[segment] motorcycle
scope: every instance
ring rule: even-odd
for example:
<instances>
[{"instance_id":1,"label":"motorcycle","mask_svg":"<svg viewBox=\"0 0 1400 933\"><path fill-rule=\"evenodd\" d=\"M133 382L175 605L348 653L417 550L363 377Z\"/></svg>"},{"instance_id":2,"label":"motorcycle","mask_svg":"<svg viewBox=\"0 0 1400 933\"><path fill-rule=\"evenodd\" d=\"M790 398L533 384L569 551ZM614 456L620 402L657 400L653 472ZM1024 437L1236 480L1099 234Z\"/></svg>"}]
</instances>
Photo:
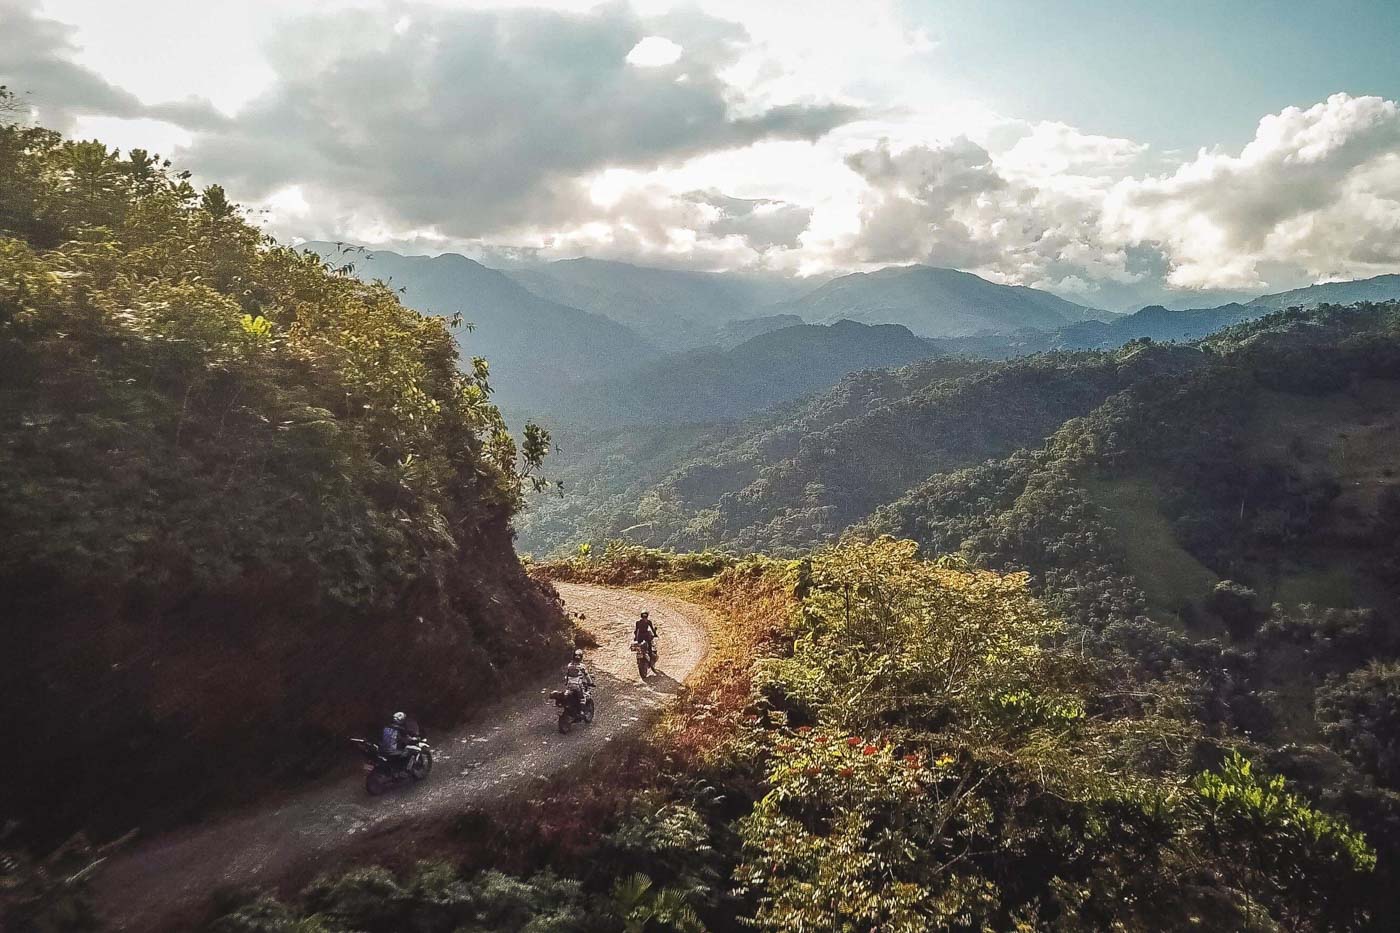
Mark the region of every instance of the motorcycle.
<instances>
[{"instance_id":1,"label":"motorcycle","mask_svg":"<svg viewBox=\"0 0 1400 933\"><path fill-rule=\"evenodd\" d=\"M378 796L393 786L408 781L416 783L426 778L431 770L433 762L432 749L423 737L415 736L408 740L402 756L391 757L384 754L377 743L363 738L355 738L350 740L359 747L366 757L366 791L373 796Z\"/></svg>"},{"instance_id":2,"label":"motorcycle","mask_svg":"<svg viewBox=\"0 0 1400 933\"><path fill-rule=\"evenodd\" d=\"M656 665L658 656L654 638L649 645L645 641L636 640L631 645L631 649L636 657L637 666L640 677L645 680L649 672L653 674L657 673Z\"/></svg>"},{"instance_id":3,"label":"motorcycle","mask_svg":"<svg viewBox=\"0 0 1400 933\"><path fill-rule=\"evenodd\" d=\"M596 706L590 692L585 686L570 684L565 689L552 691L549 698L560 710L558 718L558 729L561 734L567 734L576 722L592 723Z\"/></svg>"}]
</instances>

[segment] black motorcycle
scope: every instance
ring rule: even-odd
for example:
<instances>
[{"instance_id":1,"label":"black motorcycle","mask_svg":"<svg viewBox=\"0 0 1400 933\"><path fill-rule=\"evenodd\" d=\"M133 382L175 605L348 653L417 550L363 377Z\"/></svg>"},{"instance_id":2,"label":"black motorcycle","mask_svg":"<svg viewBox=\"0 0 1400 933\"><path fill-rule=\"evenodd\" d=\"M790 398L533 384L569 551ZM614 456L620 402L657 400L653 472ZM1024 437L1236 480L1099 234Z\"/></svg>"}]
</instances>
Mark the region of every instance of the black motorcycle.
<instances>
[{"instance_id":1,"label":"black motorcycle","mask_svg":"<svg viewBox=\"0 0 1400 933\"><path fill-rule=\"evenodd\" d=\"M568 734L575 722L591 723L594 717L595 705L590 691L586 687L570 684L565 689L552 691L549 698L560 710L558 718L558 729L561 734Z\"/></svg>"},{"instance_id":2,"label":"black motorcycle","mask_svg":"<svg viewBox=\"0 0 1400 933\"><path fill-rule=\"evenodd\" d=\"M351 739L366 756L366 790L370 795L378 796L393 786L406 782L417 782L426 778L431 770L433 762L432 749L424 738L417 736L410 738L404 747L402 755L390 756L383 753L377 743L361 738Z\"/></svg>"},{"instance_id":3,"label":"black motorcycle","mask_svg":"<svg viewBox=\"0 0 1400 933\"><path fill-rule=\"evenodd\" d=\"M655 644L655 637L650 643L640 640L634 641L631 646L631 650L635 653L639 675L644 681L647 677L649 672L653 674L657 673L656 665L658 657L658 653Z\"/></svg>"}]
</instances>

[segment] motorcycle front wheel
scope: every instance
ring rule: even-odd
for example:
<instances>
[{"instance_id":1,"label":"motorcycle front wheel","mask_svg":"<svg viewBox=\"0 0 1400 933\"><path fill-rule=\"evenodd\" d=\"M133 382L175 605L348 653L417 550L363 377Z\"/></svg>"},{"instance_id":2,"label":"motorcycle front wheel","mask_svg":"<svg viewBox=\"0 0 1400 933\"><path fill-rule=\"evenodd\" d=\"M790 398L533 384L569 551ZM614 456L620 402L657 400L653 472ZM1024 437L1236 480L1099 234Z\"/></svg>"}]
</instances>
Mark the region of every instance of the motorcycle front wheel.
<instances>
[{"instance_id":1,"label":"motorcycle front wheel","mask_svg":"<svg viewBox=\"0 0 1400 933\"><path fill-rule=\"evenodd\" d=\"M411 778L415 781L420 781L426 778L431 771L433 760L431 752L423 751L418 754L408 768L408 772Z\"/></svg>"},{"instance_id":2,"label":"motorcycle front wheel","mask_svg":"<svg viewBox=\"0 0 1400 933\"><path fill-rule=\"evenodd\" d=\"M589 699L584 705L582 709L582 717L584 722L591 724L594 718L595 707L593 699Z\"/></svg>"},{"instance_id":3,"label":"motorcycle front wheel","mask_svg":"<svg viewBox=\"0 0 1400 933\"><path fill-rule=\"evenodd\" d=\"M392 783L392 779L387 775L378 770L374 770L369 772L366 776L366 791L372 796L378 796L385 792Z\"/></svg>"}]
</instances>

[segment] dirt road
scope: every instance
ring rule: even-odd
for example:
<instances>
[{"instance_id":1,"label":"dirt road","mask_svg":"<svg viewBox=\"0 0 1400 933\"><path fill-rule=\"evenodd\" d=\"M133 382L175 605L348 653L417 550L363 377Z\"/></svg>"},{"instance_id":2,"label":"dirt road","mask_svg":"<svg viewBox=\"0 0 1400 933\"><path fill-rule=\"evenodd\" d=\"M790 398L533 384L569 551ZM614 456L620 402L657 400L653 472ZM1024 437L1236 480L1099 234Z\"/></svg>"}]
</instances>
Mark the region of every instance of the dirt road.
<instances>
[{"instance_id":1,"label":"dirt road","mask_svg":"<svg viewBox=\"0 0 1400 933\"><path fill-rule=\"evenodd\" d=\"M709 644L703 610L679 600L593 586L557 584L569 611L583 614L582 626L595 636L600 646L588 652L588 664L598 682L596 722L577 725L568 736L559 735L547 693L560 681L557 675L529 685L483 712L457 734L436 734L424 724L437 755L429 780L373 799L366 795L357 759L347 750L346 777L261 809L254 809L138 845L107 864L94 881L99 910L113 931L167 930L197 913L219 887L267 884L326 859L366 837L410 820L451 815L499 800L531 782L605 750L609 742L643 726L645 714L669 701L704 656ZM632 623L643 608L649 609L661 633L659 674L641 683L630 648Z\"/></svg>"}]
</instances>

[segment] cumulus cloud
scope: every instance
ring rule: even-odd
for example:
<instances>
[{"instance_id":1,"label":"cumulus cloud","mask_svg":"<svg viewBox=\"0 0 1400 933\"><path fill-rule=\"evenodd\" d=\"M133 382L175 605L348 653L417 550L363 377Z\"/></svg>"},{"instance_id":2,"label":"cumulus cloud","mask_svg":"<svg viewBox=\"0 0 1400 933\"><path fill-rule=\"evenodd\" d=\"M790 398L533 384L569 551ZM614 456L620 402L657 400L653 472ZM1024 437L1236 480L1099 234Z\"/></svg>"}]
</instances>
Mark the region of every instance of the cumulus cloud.
<instances>
[{"instance_id":1,"label":"cumulus cloud","mask_svg":"<svg viewBox=\"0 0 1400 933\"><path fill-rule=\"evenodd\" d=\"M813 212L812 208L771 198L749 199L731 197L716 190L691 192L684 196L694 203L704 204L714 208L717 213L705 226L706 233L716 237L740 237L749 249L762 253L774 248L799 249L801 235L809 226Z\"/></svg>"},{"instance_id":2,"label":"cumulus cloud","mask_svg":"<svg viewBox=\"0 0 1400 933\"><path fill-rule=\"evenodd\" d=\"M77 117L90 114L125 118L162 120L193 128L214 128L224 119L206 100L194 99L150 105L75 61L75 28L40 15L37 0L0 0L0 84L8 84L45 125L65 131L71 130Z\"/></svg>"},{"instance_id":3,"label":"cumulus cloud","mask_svg":"<svg viewBox=\"0 0 1400 933\"><path fill-rule=\"evenodd\" d=\"M717 149L741 147L763 139L814 139L857 115L852 107L829 103L789 103L738 116L732 103L736 92L720 75L746 37L741 27L691 11L648 22L621 4L579 14L531 9L466 10L418 8L407 22L392 13L316 18L284 33L270 60L278 79L223 130L198 135L183 159L211 177L223 178L246 197L260 198L289 185L300 185L310 201L371 200L388 222L403 228L438 228L462 237L578 221L593 212L582 179L608 166L651 168ZM658 25L683 30L686 42L669 64L656 57L644 68L627 61Z\"/></svg>"},{"instance_id":4,"label":"cumulus cloud","mask_svg":"<svg viewBox=\"0 0 1400 933\"><path fill-rule=\"evenodd\" d=\"M1100 179L1122 174L1146 153L1148 146L1127 139L1082 133L1075 128L1061 122L1048 121L1024 126L1025 133L996 158L999 170L1012 174L1041 179L1068 176L1087 179Z\"/></svg>"},{"instance_id":5,"label":"cumulus cloud","mask_svg":"<svg viewBox=\"0 0 1400 933\"><path fill-rule=\"evenodd\" d=\"M534 233L521 242L539 258L569 258L580 256L646 262L665 266L712 270L732 269L767 264L760 260L800 250L800 236L810 221L812 209L777 199L734 198L714 189L679 191L635 173L612 172L594 184L595 213L586 220Z\"/></svg>"},{"instance_id":6,"label":"cumulus cloud","mask_svg":"<svg viewBox=\"0 0 1400 933\"><path fill-rule=\"evenodd\" d=\"M1254 139L1237 155L1203 151L1168 176L1123 179L1113 188L1102 207L1105 237L1119 243L1158 243L1171 259L1170 283L1184 287L1253 287L1265 284L1260 269L1273 262L1302 266L1310 276L1366 274L1395 265L1400 252L1400 105L1381 98L1337 94L1307 109L1292 107L1261 119Z\"/></svg>"},{"instance_id":7,"label":"cumulus cloud","mask_svg":"<svg viewBox=\"0 0 1400 933\"><path fill-rule=\"evenodd\" d=\"M1191 303L1193 291L1201 304L1225 294L1288 288L1313 280L1373 275L1400 268L1400 107L1393 101L1340 94L1309 108L1289 108L1261 120L1256 136L1238 154L1205 150L1166 174L1144 172L1152 158L1146 147L1128 140L1084 134L1061 123L1010 123L986 133L986 147L961 136L940 145L912 145L896 151L885 141L847 156L846 163L867 184L859 199L859 227L836 251L858 263L922 262L958 266L1002 281L1050 288L1086 301L1122 306L1144 300Z\"/></svg>"},{"instance_id":8,"label":"cumulus cloud","mask_svg":"<svg viewBox=\"0 0 1400 933\"><path fill-rule=\"evenodd\" d=\"M1095 282L1133 282L1122 249L1106 248L1098 234L1095 186L1068 185L1038 176L1030 179L1016 171L1007 171L987 149L963 136L940 146L912 146L895 152L887 141L848 156L845 163L867 183L857 233L843 246L846 256L863 263L917 262L973 270L999 281L1053 288L1086 296L1096 291ZM1083 151L1078 139L1058 132L1050 135L1073 144L1069 153L1058 160L1062 165ZM1023 168L1028 160L1026 147L1018 142L1010 148L1013 164ZM1039 160L1047 160L1042 144Z\"/></svg>"},{"instance_id":9,"label":"cumulus cloud","mask_svg":"<svg viewBox=\"0 0 1400 933\"><path fill-rule=\"evenodd\" d=\"M894 153L887 141L847 157L846 164L870 186L869 195L861 212L861 232L851 247L853 256L864 262L918 261L958 267L979 266L994 258L995 243L979 240L960 213L973 206L977 199L1007 186L985 149L963 136L941 147L916 146Z\"/></svg>"}]
</instances>

